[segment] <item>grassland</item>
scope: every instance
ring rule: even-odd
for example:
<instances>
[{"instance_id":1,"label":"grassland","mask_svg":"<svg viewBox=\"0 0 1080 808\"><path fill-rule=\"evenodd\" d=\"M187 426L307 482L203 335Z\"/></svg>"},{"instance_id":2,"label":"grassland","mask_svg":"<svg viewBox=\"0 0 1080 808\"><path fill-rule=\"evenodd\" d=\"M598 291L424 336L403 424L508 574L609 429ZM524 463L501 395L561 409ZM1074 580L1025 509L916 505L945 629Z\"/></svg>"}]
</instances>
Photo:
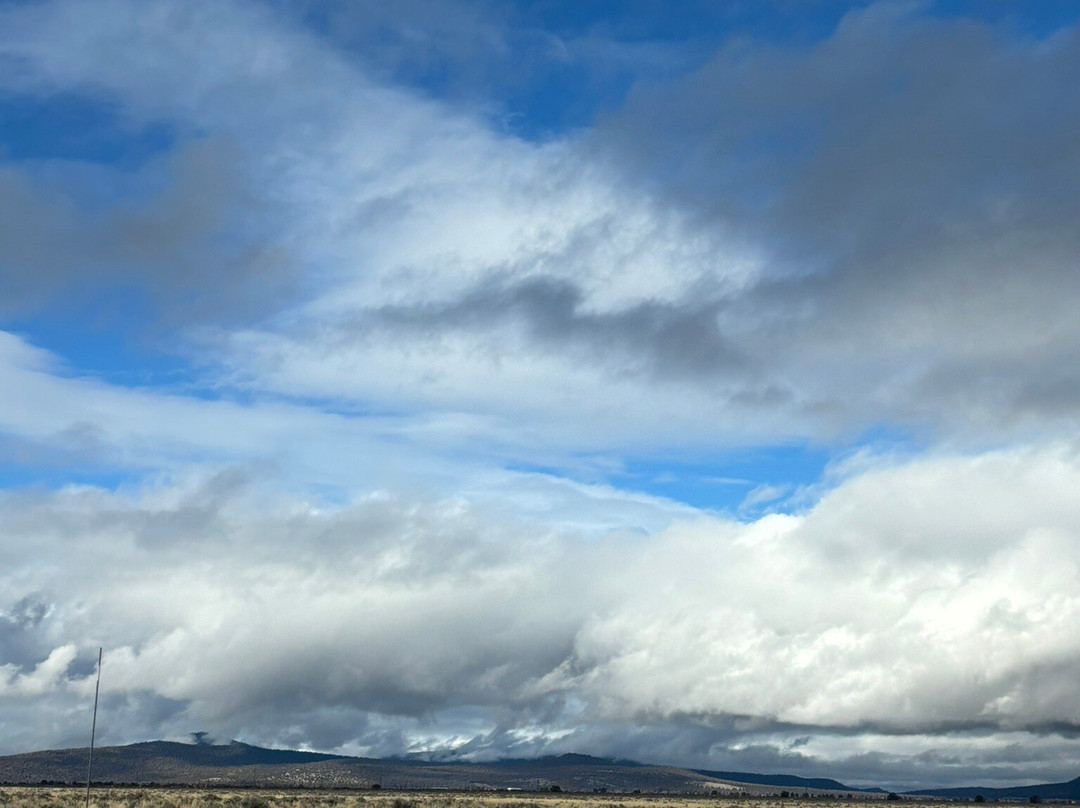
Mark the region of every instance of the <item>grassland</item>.
<instances>
[{"instance_id":1,"label":"grassland","mask_svg":"<svg viewBox=\"0 0 1080 808\"><path fill-rule=\"evenodd\" d=\"M501 792L450 793L444 792L380 792L280 790L222 790L187 788L98 788L91 792L91 808L706 808L709 804L722 808L786 808L840 806L855 808L883 808L883 800L851 800L760 797L696 797L680 795L564 794ZM84 790L70 787L9 787L0 787L0 808L83 808L85 796ZM919 802L904 800L902 805L929 808L944 808L948 803L937 801Z\"/></svg>"}]
</instances>

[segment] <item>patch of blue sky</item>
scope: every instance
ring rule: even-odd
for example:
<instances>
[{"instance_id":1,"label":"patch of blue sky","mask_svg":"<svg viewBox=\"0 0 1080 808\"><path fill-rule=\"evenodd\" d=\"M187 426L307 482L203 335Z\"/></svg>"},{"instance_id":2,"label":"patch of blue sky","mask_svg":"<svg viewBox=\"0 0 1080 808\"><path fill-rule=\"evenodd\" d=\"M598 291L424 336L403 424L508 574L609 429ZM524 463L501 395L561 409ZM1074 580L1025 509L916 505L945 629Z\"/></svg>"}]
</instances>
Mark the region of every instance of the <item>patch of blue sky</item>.
<instances>
[{"instance_id":1,"label":"patch of blue sky","mask_svg":"<svg viewBox=\"0 0 1080 808\"><path fill-rule=\"evenodd\" d=\"M58 300L45 309L3 321L4 329L23 337L36 347L46 350L58 358L59 364L54 371L63 376L90 376L110 384L126 387L183 387L185 394L205 398L217 398L213 390L198 383L198 376L187 357L169 347L176 342L157 330L149 315L149 308L136 288L111 288L98 294L85 294Z\"/></svg>"},{"instance_id":2,"label":"patch of blue sky","mask_svg":"<svg viewBox=\"0 0 1080 808\"><path fill-rule=\"evenodd\" d=\"M815 38L827 35L850 9L864 5L850 0L819 0L813 3L761 2L717 3L709 0L681 3L676 7L663 0L600 0L584 3L574 0L540 3L524 0L517 4L525 19L567 36L579 36L604 33L624 41L645 40L663 40L682 43L698 41L715 42L739 36L752 36L765 39Z\"/></svg>"},{"instance_id":3,"label":"patch of blue sky","mask_svg":"<svg viewBox=\"0 0 1080 808\"><path fill-rule=\"evenodd\" d=\"M635 83L674 77L700 68L725 41L749 38L771 41L815 41L830 34L846 12L857 5L847 0L822 0L808 4L686 2L674 7L660 0L622 0L484 3L458 5L452 2L426 4L423 16L410 4L405 4L397 19L391 11L350 9L333 0L304 4L302 15L310 29L332 40L376 73L435 98L468 102L483 109L508 133L528 140L544 140L590 125L600 113L619 107ZM468 25L453 17L468 17ZM282 0L275 5L290 9Z\"/></svg>"},{"instance_id":4,"label":"patch of blue sky","mask_svg":"<svg viewBox=\"0 0 1080 808\"><path fill-rule=\"evenodd\" d=\"M170 150L176 141L177 133L173 126L159 122L138 124L123 115L116 105L104 99L67 93L42 96L22 94L0 94L0 159L13 162L58 160L97 163L129 170L136 169L150 159Z\"/></svg>"},{"instance_id":5,"label":"patch of blue sky","mask_svg":"<svg viewBox=\"0 0 1080 808\"><path fill-rule=\"evenodd\" d=\"M704 510L719 512L741 518L781 504L787 496L818 484L838 452L835 447L805 443L789 443L763 446L729 448L698 452L664 452L624 456L618 463L606 456L593 463L587 458L580 458L578 464L557 466L514 463L509 470L570 478L587 484L607 484L624 491L650 495ZM751 495L769 489L776 491L776 496L754 502Z\"/></svg>"},{"instance_id":6,"label":"patch of blue sky","mask_svg":"<svg viewBox=\"0 0 1080 808\"><path fill-rule=\"evenodd\" d=\"M698 452L674 451L624 456L618 463L603 457L604 462L590 463L584 458L578 467L559 467L516 465L513 470L569 477L585 483L605 483L622 490L646 494L744 520L756 518L766 512L796 513L812 506L822 494L842 478L837 472L852 455L863 454L873 457L904 457L925 448L924 442L909 429L897 425L879 424L862 432L854 439L833 443L798 441L755 446L741 446Z\"/></svg>"},{"instance_id":7,"label":"patch of blue sky","mask_svg":"<svg viewBox=\"0 0 1080 808\"><path fill-rule=\"evenodd\" d=\"M610 482L618 487L662 497L703 509L739 516L756 514L764 507L781 506L786 497L798 490L818 483L836 453L832 448L817 445L793 443L776 445L728 449L694 457L641 456L627 459L621 470L611 475ZM758 499L764 491L774 492L773 496Z\"/></svg>"}]
</instances>

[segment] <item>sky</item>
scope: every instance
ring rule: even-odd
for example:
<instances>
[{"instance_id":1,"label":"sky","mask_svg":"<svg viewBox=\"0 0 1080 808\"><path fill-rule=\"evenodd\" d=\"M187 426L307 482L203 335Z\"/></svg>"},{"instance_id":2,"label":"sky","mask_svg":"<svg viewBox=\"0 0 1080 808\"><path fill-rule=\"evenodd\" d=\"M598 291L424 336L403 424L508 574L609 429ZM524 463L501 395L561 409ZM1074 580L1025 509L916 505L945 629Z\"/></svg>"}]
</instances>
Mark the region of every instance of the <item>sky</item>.
<instances>
[{"instance_id":1,"label":"sky","mask_svg":"<svg viewBox=\"0 0 1080 808\"><path fill-rule=\"evenodd\" d=\"M3 0L0 9L0 753L87 745L97 649L104 647L99 744L207 737L367 756L413 755L472 760L575 752L702 768L821 776L890 788L1062 781L1080 775L1080 202L1080 10L1074 2L709 1L283 0Z\"/></svg>"}]
</instances>

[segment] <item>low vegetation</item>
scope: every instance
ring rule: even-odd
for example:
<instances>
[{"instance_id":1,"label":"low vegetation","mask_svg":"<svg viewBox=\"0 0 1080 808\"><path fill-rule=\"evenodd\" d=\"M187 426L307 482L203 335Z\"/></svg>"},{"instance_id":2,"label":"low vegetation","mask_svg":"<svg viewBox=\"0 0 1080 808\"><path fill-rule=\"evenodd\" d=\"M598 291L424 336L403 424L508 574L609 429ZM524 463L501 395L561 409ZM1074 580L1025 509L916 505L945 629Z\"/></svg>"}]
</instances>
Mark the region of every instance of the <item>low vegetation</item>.
<instances>
[{"instance_id":1,"label":"low vegetation","mask_svg":"<svg viewBox=\"0 0 1080 808\"><path fill-rule=\"evenodd\" d=\"M677 795L581 794L519 792L421 792L298 790L215 790L195 788L98 788L91 792L90 808L703 808L710 803L719 803L725 808L794 808L811 803L880 808L884 807L881 799L851 800L731 796L696 797ZM9 787L0 787L0 808L84 808L85 791L71 787ZM905 801L926 808L944 807L946 803Z\"/></svg>"}]
</instances>

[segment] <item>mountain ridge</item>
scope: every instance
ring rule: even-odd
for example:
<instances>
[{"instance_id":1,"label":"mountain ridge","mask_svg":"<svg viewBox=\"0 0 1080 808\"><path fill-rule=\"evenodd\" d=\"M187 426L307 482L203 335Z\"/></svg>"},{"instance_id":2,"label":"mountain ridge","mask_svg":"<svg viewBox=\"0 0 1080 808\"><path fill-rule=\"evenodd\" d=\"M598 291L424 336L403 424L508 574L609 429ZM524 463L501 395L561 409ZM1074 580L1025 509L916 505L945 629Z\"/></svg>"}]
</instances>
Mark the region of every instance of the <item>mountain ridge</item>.
<instances>
[{"instance_id":1,"label":"mountain ridge","mask_svg":"<svg viewBox=\"0 0 1080 808\"><path fill-rule=\"evenodd\" d=\"M872 799L885 798L884 789L855 788L831 778L685 768L574 753L528 758L507 758L482 762L412 757L376 759L290 749L272 749L234 741L223 744L192 743L158 740L94 749L94 781L101 784L188 785L235 787L370 788L376 787L410 789L565 791L712 794L736 793L779 794L781 789L816 795L833 794ZM85 783L88 749L84 747L0 756L0 784ZM1080 776L1069 781L998 788L973 786L921 789L902 792L906 797L933 796L957 799L1026 800L1034 795L1043 800L1080 800Z\"/></svg>"},{"instance_id":2,"label":"mountain ridge","mask_svg":"<svg viewBox=\"0 0 1080 808\"><path fill-rule=\"evenodd\" d=\"M875 789L859 789L851 787L830 778L807 778L795 775L721 771L698 769L693 769L699 773L719 779L729 781L789 788L810 788L818 790L873 791Z\"/></svg>"},{"instance_id":3,"label":"mountain ridge","mask_svg":"<svg viewBox=\"0 0 1080 808\"><path fill-rule=\"evenodd\" d=\"M933 795L947 797L971 799L981 794L986 800L1010 800L1021 799L1026 800L1035 795L1042 800L1080 800L1080 776L1068 781L1057 783L1046 783L1000 788L987 788L966 786L940 789L920 790L905 793L913 795Z\"/></svg>"},{"instance_id":4,"label":"mountain ridge","mask_svg":"<svg viewBox=\"0 0 1080 808\"><path fill-rule=\"evenodd\" d=\"M414 757L377 759L292 750L267 749L235 741L227 744L182 743L171 741L150 741L127 745L97 748L94 755L94 782L154 785L192 785L353 788L480 789L560 790L586 792L753 793L772 793L776 790L770 782L732 782L698 770L572 753L534 758L511 758L481 762L454 760L421 760ZM45 750L0 757L0 783L85 782L88 748L73 749ZM823 781L828 789L810 789L817 792L858 793L836 781Z\"/></svg>"}]
</instances>

